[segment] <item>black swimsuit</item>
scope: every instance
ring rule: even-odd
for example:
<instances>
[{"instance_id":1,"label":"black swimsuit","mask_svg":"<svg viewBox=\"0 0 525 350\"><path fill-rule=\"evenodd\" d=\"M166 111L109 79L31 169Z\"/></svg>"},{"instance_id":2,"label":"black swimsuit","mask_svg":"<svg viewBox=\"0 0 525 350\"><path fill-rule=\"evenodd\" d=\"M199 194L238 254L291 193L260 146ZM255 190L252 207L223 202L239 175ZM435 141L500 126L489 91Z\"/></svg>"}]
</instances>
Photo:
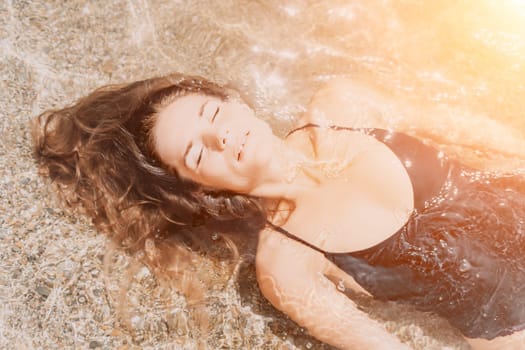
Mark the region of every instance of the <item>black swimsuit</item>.
<instances>
[{"instance_id":1,"label":"black swimsuit","mask_svg":"<svg viewBox=\"0 0 525 350\"><path fill-rule=\"evenodd\" d=\"M379 129L359 129L387 145L402 161L410 177L414 190L415 210L405 225L389 239L369 249L351 253L328 253L300 239L282 228L272 225L275 229L289 237L321 252L378 299L410 304L420 310L434 312L447 319L467 337L491 339L498 336L504 336L525 328L525 177L521 175L497 175L476 171L449 159L440 152L411 136ZM333 126L333 130L357 130ZM294 131L317 125L310 124Z\"/></svg>"}]
</instances>

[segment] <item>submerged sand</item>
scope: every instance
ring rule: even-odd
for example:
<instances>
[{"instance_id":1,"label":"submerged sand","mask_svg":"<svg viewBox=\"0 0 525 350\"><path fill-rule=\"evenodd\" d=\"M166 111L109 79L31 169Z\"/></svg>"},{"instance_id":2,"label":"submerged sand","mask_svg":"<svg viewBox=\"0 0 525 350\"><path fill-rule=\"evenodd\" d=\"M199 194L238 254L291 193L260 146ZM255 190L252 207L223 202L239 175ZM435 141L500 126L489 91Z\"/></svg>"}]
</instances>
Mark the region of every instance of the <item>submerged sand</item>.
<instances>
[{"instance_id":1,"label":"submerged sand","mask_svg":"<svg viewBox=\"0 0 525 350\"><path fill-rule=\"evenodd\" d=\"M423 4L413 1L235 1L165 0L57 1L35 2L3 0L0 9L0 348L11 349L38 348L173 349L314 349L328 349L267 304L257 291L250 257L239 267L238 276L213 289L209 331L199 331L183 297L174 292L167 297L146 268L138 267L126 290L127 316L117 312L122 284L122 270L133 269L125 256L114 256L116 271L102 271L107 242L84 217L63 209L52 188L38 176L31 155L28 121L46 109L64 106L102 84L130 81L177 71L207 76L219 82L233 82L278 132L288 129L315 90L331 76L344 76L366 83L391 102L372 99L366 110L387 115L392 126L442 140L454 154L481 144L508 151L507 155L478 160L473 150L472 161L503 169L523 168L525 121L522 117L525 69L522 65L524 43L518 27L504 24L519 15L511 11L499 22L493 2L428 1ZM434 316L409 312L396 306L360 301L360 305L416 349L461 349L467 347L455 330ZM364 113L358 102L348 112ZM489 21L484 19L489 12L494 17ZM368 93L356 97L367 100Z\"/></svg>"}]
</instances>

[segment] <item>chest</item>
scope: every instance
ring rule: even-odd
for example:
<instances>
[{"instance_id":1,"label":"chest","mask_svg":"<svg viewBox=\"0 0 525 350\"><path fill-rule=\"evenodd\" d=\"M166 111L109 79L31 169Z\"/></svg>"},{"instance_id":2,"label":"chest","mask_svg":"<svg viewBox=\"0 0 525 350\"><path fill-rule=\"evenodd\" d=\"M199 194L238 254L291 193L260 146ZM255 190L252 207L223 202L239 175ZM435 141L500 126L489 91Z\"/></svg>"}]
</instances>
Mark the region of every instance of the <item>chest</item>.
<instances>
[{"instance_id":1,"label":"chest","mask_svg":"<svg viewBox=\"0 0 525 350\"><path fill-rule=\"evenodd\" d=\"M383 241L395 233L405 224L413 209L413 192L410 179L403 165L388 147L369 136L354 132L340 132L328 131L327 134L316 135L314 148L316 167L307 171L318 180L318 185L308 189L298 196L294 208L283 227L308 242L330 252L345 252L356 251L368 248ZM302 137L312 140L310 135L306 134ZM293 142L305 142L304 138Z\"/></svg>"}]
</instances>

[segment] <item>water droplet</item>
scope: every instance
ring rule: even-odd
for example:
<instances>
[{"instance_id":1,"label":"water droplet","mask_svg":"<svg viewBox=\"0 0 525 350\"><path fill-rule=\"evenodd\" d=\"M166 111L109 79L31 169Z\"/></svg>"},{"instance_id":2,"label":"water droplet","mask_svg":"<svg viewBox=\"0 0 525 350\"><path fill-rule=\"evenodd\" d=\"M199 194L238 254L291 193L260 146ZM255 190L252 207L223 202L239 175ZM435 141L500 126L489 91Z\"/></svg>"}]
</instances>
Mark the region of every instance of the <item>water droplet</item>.
<instances>
[{"instance_id":1,"label":"water droplet","mask_svg":"<svg viewBox=\"0 0 525 350\"><path fill-rule=\"evenodd\" d=\"M444 297L443 299L443 296L440 295L438 299L439 301L443 301Z\"/></svg>"},{"instance_id":2,"label":"water droplet","mask_svg":"<svg viewBox=\"0 0 525 350\"><path fill-rule=\"evenodd\" d=\"M139 271L138 270L135 276L138 280L142 280L150 276L151 275L150 271L147 267L143 266Z\"/></svg>"},{"instance_id":3,"label":"water droplet","mask_svg":"<svg viewBox=\"0 0 525 350\"><path fill-rule=\"evenodd\" d=\"M345 287L344 282L343 280L339 280L338 284L337 285L337 289L342 292L344 292L346 288Z\"/></svg>"},{"instance_id":4,"label":"water droplet","mask_svg":"<svg viewBox=\"0 0 525 350\"><path fill-rule=\"evenodd\" d=\"M155 243L152 238L147 238L144 245L144 251L149 259L154 260L158 257L159 253L155 245Z\"/></svg>"},{"instance_id":5,"label":"water droplet","mask_svg":"<svg viewBox=\"0 0 525 350\"><path fill-rule=\"evenodd\" d=\"M291 17L295 17L301 10L296 7L290 6L283 6L282 8L287 15Z\"/></svg>"},{"instance_id":6,"label":"water droplet","mask_svg":"<svg viewBox=\"0 0 525 350\"><path fill-rule=\"evenodd\" d=\"M471 269L472 266L471 265L469 261L465 259L462 259L460 263L459 270L461 272L465 272Z\"/></svg>"},{"instance_id":7,"label":"water droplet","mask_svg":"<svg viewBox=\"0 0 525 350\"><path fill-rule=\"evenodd\" d=\"M141 317L137 315L136 315L132 317L130 321L133 328L138 329L142 329L144 324L144 321Z\"/></svg>"},{"instance_id":8,"label":"water droplet","mask_svg":"<svg viewBox=\"0 0 525 350\"><path fill-rule=\"evenodd\" d=\"M312 344L311 342L307 342L305 346L307 349L311 349L313 345Z\"/></svg>"},{"instance_id":9,"label":"water droplet","mask_svg":"<svg viewBox=\"0 0 525 350\"><path fill-rule=\"evenodd\" d=\"M476 278L480 278L480 273L476 273L475 276Z\"/></svg>"},{"instance_id":10,"label":"water droplet","mask_svg":"<svg viewBox=\"0 0 525 350\"><path fill-rule=\"evenodd\" d=\"M329 283L328 279L324 276L325 275L321 273L317 273L320 283L324 286L325 286Z\"/></svg>"}]
</instances>

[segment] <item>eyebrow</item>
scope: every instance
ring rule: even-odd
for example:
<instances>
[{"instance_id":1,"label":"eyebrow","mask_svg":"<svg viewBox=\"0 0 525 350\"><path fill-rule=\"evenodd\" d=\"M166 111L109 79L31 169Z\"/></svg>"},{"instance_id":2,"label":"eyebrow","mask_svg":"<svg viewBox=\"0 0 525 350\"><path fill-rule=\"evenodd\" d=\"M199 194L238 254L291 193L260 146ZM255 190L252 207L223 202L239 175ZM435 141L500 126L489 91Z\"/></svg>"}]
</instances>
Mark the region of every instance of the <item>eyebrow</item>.
<instances>
[{"instance_id":1,"label":"eyebrow","mask_svg":"<svg viewBox=\"0 0 525 350\"><path fill-rule=\"evenodd\" d=\"M210 100L206 100L201 106L199 110L199 117L203 117L202 116L204 112L205 107L209 101Z\"/></svg>"}]
</instances>

